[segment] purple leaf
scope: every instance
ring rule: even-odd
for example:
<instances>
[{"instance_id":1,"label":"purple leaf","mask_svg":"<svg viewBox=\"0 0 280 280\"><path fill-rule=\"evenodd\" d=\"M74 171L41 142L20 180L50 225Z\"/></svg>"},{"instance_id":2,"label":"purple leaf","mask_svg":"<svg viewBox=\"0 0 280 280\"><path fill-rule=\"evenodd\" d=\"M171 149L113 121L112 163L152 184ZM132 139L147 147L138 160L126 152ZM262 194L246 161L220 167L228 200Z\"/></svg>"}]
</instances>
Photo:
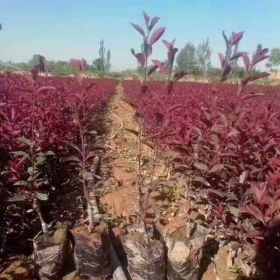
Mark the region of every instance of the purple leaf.
<instances>
[{"instance_id":1,"label":"purple leaf","mask_svg":"<svg viewBox=\"0 0 280 280\"><path fill-rule=\"evenodd\" d=\"M175 57L175 55L178 50L177 48L173 48L169 50L168 53L168 58L167 63L169 66L170 67L173 65Z\"/></svg>"},{"instance_id":2,"label":"purple leaf","mask_svg":"<svg viewBox=\"0 0 280 280\"><path fill-rule=\"evenodd\" d=\"M230 61L237 59L240 57L243 57L243 55L247 55L247 53L245 52L239 52L237 53L230 58Z\"/></svg>"},{"instance_id":3,"label":"purple leaf","mask_svg":"<svg viewBox=\"0 0 280 280\"><path fill-rule=\"evenodd\" d=\"M151 31L155 25L156 25L160 18L159 17L155 17L153 18L152 18L151 22L148 29L150 30L148 31Z\"/></svg>"},{"instance_id":4,"label":"purple leaf","mask_svg":"<svg viewBox=\"0 0 280 280\"><path fill-rule=\"evenodd\" d=\"M263 214L259 208L252 204L248 204L250 205L247 205L240 207L240 212L242 213L246 213L252 215L253 217L264 225L266 224L264 218Z\"/></svg>"},{"instance_id":5,"label":"purple leaf","mask_svg":"<svg viewBox=\"0 0 280 280\"><path fill-rule=\"evenodd\" d=\"M247 83L260 79L265 78L269 76L270 76L270 74L266 72L260 72L262 73L258 73L252 76L247 77L242 80L241 83L244 87Z\"/></svg>"},{"instance_id":6,"label":"purple leaf","mask_svg":"<svg viewBox=\"0 0 280 280\"><path fill-rule=\"evenodd\" d=\"M145 55L142 53L137 53L136 56L138 63L140 67L145 67L145 61L146 63Z\"/></svg>"},{"instance_id":7,"label":"purple leaf","mask_svg":"<svg viewBox=\"0 0 280 280\"><path fill-rule=\"evenodd\" d=\"M225 58L223 54L221 53L217 54L219 55L220 62L222 67L224 67L225 62Z\"/></svg>"},{"instance_id":8,"label":"purple leaf","mask_svg":"<svg viewBox=\"0 0 280 280\"><path fill-rule=\"evenodd\" d=\"M244 64L246 72L250 69L250 61L249 56L245 53L243 53L242 57Z\"/></svg>"},{"instance_id":9,"label":"purple leaf","mask_svg":"<svg viewBox=\"0 0 280 280\"><path fill-rule=\"evenodd\" d=\"M147 57L149 57L152 53L152 46L150 45L146 42L144 42L144 51Z\"/></svg>"},{"instance_id":10,"label":"purple leaf","mask_svg":"<svg viewBox=\"0 0 280 280\"><path fill-rule=\"evenodd\" d=\"M252 66L253 66L262 61L268 58L270 56L268 55L267 54L269 50L267 48L263 49L262 50L262 46L259 44L257 47L255 54L253 56L252 62Z\"/></svg>"},{"instance_id":11,"label":"purple leaf","mask_svg":"<svg viewBox=\"0 0 280 280\"><path fill-rule=\"evenodd\" d=\"M270 160L270 165L274 167L280 167L280 157L278 156L279 157L275 157Z\"/></svg>"},{"instance_id":12,"label":"purple leaf","mask_svg":"<svg viewBox=\"0 0 280 280\"><path fill-rule=\"evenodd\" d=\"M156 65L152 65L154 66L151 66L148 72L148 75L150 75L158 69L158 66Z\"/></svg>"},{"instance_id":13,"label":"purple leaf","mask_svg":"<svg viewBox=\"0 0 280 280\"><path fill-rule=\"evenodd\" d=\"M229 48L230 44L230 42L225 33L225 31L223 31L222 34L224 38L226 45L227 48Z\"/></svg>"},{"instance_id":14,"label":"purple leaf","mask_svg":"<svg viewBox=\"0 0 280 280\"><path fill-rule=\"evenodd\" d=\"M174 75L174 77L173 82L177 82L178 80L182 78L186 75L187 75L187 73L183 71L179 71L181 72L176 72Z\"/></svg>"},{"instance_id":15,"label":"purple leaf","mask_svg":"<svg viewBox=\"0 0 280 280\"><path fill-rule=\"evenodd\" d=\"M226 80L228 75L229 75L231 71L231 67L230 65L226 63L223 68L222 73L222 81Z\"/></svg>"},{"instance_id":16,"label":"purple leaf","mask_svg":"<svg viewBox=\"0 0 280 280\"><path fill-rule=\"evenodd\" d=\"M255 197L255 202L261 205L263 204L264 200L264 198L267 194L267 188L266 183L261 183L259 187L256 183L251 186L251 188L253 193Z\"/></svg>"},{"instance_id":17,"label":"purple leaf","mask_svg":"<svg viewBox=\"0 0 280 280\"><path fill-rule=\"evenodd\" d=\"M137 59L139 66L143 68L145 66L146 62L145 54L141 53L135 53L134 49L131 49L131 52Z\"/></svg>"},{"instance_id":18,"label":"purple leaf","mask_svg":"<svg viewBox=\"0 0 280 280\"><path fill-rule=\"evenodd\" d=\"M234 31L233 36L233 45L235 45L239 43L239 42L242 38L244 34L244 32L240 32L236 33Z\"/></svg>"},{"instance_id":19,"label":"purple leaf","mask_svg":"<svg viewBox=\"0 0 280 280\"><path fill-rule=\"evenodd\" d=\"M131 23L132 26L144 37L145 37L145 33L143 29L138 25L133 23Z\"/></svg>"},{"instance_id":20,"label":"purple leaf","mask_svg":"<svg viewBox=\"0 0 280 280\"><path fill-rule=\"evenodd\" d=\"M150 39L149 44L151 46L158 41L165 31L165 28L157 28L159 29L155 30Z\"/></svg>"},{"instance_id":21,"label":"purple leaf","mask_svg":"<svg viewBox=\"0 0 280 280\"><path fill-rule=\"evenodd\" d=\"M165 63L163 63L157 60L152 60L152 63L157 66L160 71L165 74L168 74L168 69Z\"/></svg>"},{"instance_id":22,"label":"purple leaf","mask_svg":"<svg viewBox=\"0 0 280 280\"><path fill-rule=\"evenodd\" d=\"M143 11L143 14L145 22L147 29L149 29L149 26L150 18L145 11L144 13Z\"/></svg>"},{"instance_id":23,"label":"purple leaf","mask_svg":"<svg viewBox=\"0 0 280 280\"><path fill-rule=\"evenodd\" d=\"M162 40L162 41L167 48L169 50L170 50L174 47L175 39L173 41L169 42L165 40Z\"/></svg>"},{"instance_id":24,"label":"purple leaf","mask_svg":"<svg viewBox=\"0 0 280 280\"><path fill-rule=\"evenodd\" d=\"M254 59L253 64L254 65L255 65L260 62L270 57L269 55L264 55L266 56L261 56L257 58Z\"/></svg>"}]
</instances>

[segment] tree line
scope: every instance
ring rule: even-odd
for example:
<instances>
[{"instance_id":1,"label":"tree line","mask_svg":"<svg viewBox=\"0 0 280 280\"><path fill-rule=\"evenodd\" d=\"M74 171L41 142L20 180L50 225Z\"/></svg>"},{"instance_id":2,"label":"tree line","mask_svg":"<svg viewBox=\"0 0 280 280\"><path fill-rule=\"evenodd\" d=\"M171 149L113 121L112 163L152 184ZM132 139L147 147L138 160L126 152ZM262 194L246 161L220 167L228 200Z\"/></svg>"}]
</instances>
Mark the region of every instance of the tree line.
<instances>
[{"instance_id":1,"label":"tree line","mask_svg":"<svg viewBox=\"0 0 280 280\"><path fill-rule=\"evenodd\" d=\"M45 60L44 56L38 54L34 54L32 58L27 62L20 62L16 63L8 61L8 62L0 62L0 70L5 71L29 71L35 68L39 68L40 72L47 72L52 74L65 76L77 74L77 70L73 66L70 61L64 61L60 60L56 61L52 60ZM94 74L103 75L109 73L111 66L111 53L110 49L105 48L104 40L101 39L99 49L99 57L92 61L92 64L87 65L87 74Z\"/></svg>"},{"instance_id":2,"label":"tree line","mask_svg":"<svg viewBox=\"0 0 280 280\"><path fill-rule=\"evenodd\" d=\"M212 52L209 39L208 38L196 46L192 42L187 42L177 55L175 70L184 71L190 75L204 77L205 80L211 75L220 75L220 69L212 66L211 59ZM87 68L87 73L101 75L109 74L111 67L111 51L105 47L104 40L100 40L99 51L98 50L99 55ZM53 74L60 75L74 75L78 72L69 61L64 61L60 60L56 61L52 60L46 60L46 71ZM26 62L20 62L16 63L10 62L0 62L0 70L5 71L30 71L35 66L39 64L39 59L40 55L34 55L30 61ZM272 48L269 59L265 66L271 71L279 72L280 62L280 48ZM241 78L244 74L242 69L237 65L235 67L235 78ZM133 73L133 70L129 71Z\"/></svg>"}]
</instances>

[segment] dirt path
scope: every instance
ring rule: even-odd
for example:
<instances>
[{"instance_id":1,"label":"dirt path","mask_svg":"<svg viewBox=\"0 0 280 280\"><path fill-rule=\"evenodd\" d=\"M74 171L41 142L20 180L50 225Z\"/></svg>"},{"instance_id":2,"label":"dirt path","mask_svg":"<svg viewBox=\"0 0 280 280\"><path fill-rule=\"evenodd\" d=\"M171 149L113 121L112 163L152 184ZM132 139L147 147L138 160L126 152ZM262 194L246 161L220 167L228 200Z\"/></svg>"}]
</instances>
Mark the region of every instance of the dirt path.
<instances>
[{"instance_id":1,"label":"dirt path","mask_svg":"<svg viewBox=\"0 0 280 280\"><path fill-rule=\"evenodd\" d=\"M117 87L117 93L110 102L106 118L107 130L107 134L105 142L108 149L106 157L109 159L109 164L111 171L111 177L115 180L114 185L109 186L108 193L102 198L101 202L104 210L116 219L123 217L136 216L137 207L136 209L137 193L136 185L137 177L137 137L131 133L125 130L127 128L137 130L138 126L134 117L135 115L135 109L124 101L124 97L121 83ZM145 151L152 155L152 151L147 151L147 147Z\"/></svg>"},{"instance_id":2,"label":"dirt path","mask_svg":"<svg viewBox=\"0 0 280 280\"><path fill-rule=\"evenodd\" d=\"M135 118L135 109L126 102L121 84L117 86L117 93L110 102L106 119L107 128L106 145L107 149L106 162L110 167L111 173L111 185L106 184L107 189L107 193L102 197L101 202L102 207L113 219L118 220L123 219L132 221L135 220L137 213L137 201L138 197L137 192L137 157L138 153L137 144L137 136L125 129L131 129L138 130L138 125ZM158 228L163 228L163 225L170 224L172 229L182 225L183 217L183 211L179 213L183 206L180 202L180 195L177 186L173 188L158 190L152 193L150 203L152 207L156 212ZM168 170L164 165L163 161L157 160L155 167L154 179L162 178L166 179L169 175ZM144 144L142 152L146 162L152 162L154 158L154 150ZM149 167L146 167L146 171L149 172Z\"/></svg>"}]
</instances>

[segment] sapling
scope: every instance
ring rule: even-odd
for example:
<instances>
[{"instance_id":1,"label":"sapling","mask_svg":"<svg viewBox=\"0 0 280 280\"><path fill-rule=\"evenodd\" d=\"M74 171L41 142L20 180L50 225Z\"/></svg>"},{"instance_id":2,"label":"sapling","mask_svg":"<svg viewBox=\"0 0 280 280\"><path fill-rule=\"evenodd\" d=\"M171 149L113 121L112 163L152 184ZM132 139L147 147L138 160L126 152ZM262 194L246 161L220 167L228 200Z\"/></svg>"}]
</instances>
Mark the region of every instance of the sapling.
<instances>
[{"instance_id":1,"label":"sapling","mask_svg":"<svg viewBox=\"0 0 280 280\"><path fill-rule=\"evenodd\" d=\"M96 132L91 130L93 113L90 109L94 107L91 104L90 96L87 92L82 90L79 94L76 94L73 101L69 104L72 109L73 125L77 128L78 142L74 143L63 141L64 143L73 148L77 152L77 156L70 156L65 160L74 162L79 172L79 179L82 185L84 196L86 200L89 224L89 229L90 231L94 229L95 220L99 220L100 216L96 198L90 196L90 186L94 186L96 181L98 168L100 163L100 159L90 148L90 144L92 137ZM87 66L85 59L79 60L71 59L71 63L75 69L79 71L78 81L81 85L82 81L82 77L81 74L86 70ZM94 83L88 87L85 89L90 89L94 84Z\"/></svg>"},{"instance_id":2,"label":"sapling","mask_svg":"<svg viewBox=\"0 0 280 280\"><path fill-rule=\"evenodd\" d=\"M85 199L86 199L88 216L89 223L89 227L90 231L94 228L94 220L99 217L99 212L97 204L96 197L90 197L90 186L95 184L96 178L98 177L96 174L99 167L100 159L94 152L90 150L88 141L91 137L93 132L87 129L88 123L84 121L85 116L81 116L82 107L86 102L86 97L82 97L76 104L74 108L73 118L73 122L78 128L79 144L75 144L68 142L64 141L64 143L75 149L77 153L77 156L71 156L65 159L65 161L70 161L75 163L75 165L79 171L79 181L81 182Z\"/></svg>"},{"instance_id":3,"label":"sapling","mask_svg":"<svg viewBox=\"0 0 280 280\"><path fill-rule=\"evenodd\" d=\"M19 160L25 167L28 175L27 179L20 180L19 177L14 183L15 186L25 186L32 190L32 194L33 206L36 210L38 214L41 224L44 235L47 237L49 236L48 227L46 223L43 218L40 205L41 203L40 201L48 200L48 195L40 193L38 191L43 183L42 174L42 168L46 162L49 157L55 155L53 151L44 151L42 148L43 139L41 138L44 129L43 124L44 116L40 112L40 105L37 101L38 95L44 91L51 90L55 90L55 88L46 86L45 87L41 87L32 93L31 104L33 111L31 118L30 134L30 138L24 137L18 137L19 145L18 144L19 150L11 153L15 160Z\"/></svg>"},{"instance_id":4,"label":"sapling","mask_svg":"<svg viewBox=\"0 0 280 280\"><path fill-rule=\"evenodd\" d=\"M137 177L138 199L138 225L143 229L145 234L148 238L153 236L153 224L151 221L155 215L154 210L149 206L150 200L150 195L157 189L159 185L163 183L162 181L154 179L156 163L157 161L157 153L155 148L153 146L154 154L151 160L153 165L149 166L149 173L144 173L144 162L143 147L144 145L152 147L149 142L147 137L144 137L143 129L144 123L144 118L137 112L135 116L138 126L138 131L128 130L137 136L137 147L138 151L137 158Z\"/></svg>"},{"instance_id":5,"label":"sapling","mask_svg":"<svg viewBox=\"0 0 280 280\"><path fill-rule=\"evenodd\" d=\"M19 180L14 183L15 186L25 186L34 192L35 191L33 198L32 196L33 202L33 206L36 210L38 214L41 224L43 233L46 237L49 236L48 227L44 219L42 214L40 205L41 201L48 200L48 195L37 192L42 183L42 179L38 177L42 174L41 168L46 162L49 156L54 156L54 153L52 151L42 152L40 148L36 143L36 142L24 137L20 137L19 140L28 149L25 151L21 151L13 152L14 156L27 163L27 168L28 178L25 180Z\"/></svg>"},{"instance_id":6,"label":"sapling","mask_svg":"<svg viewBox=\"0 0 280 280\"><path fill-rule=\"evenodd\" d=\"M221 80L222 82L229 78L229 74L233 72L234 71L237 64L238 56L237 58L239 44L242 38L243 38L244 32L240 32L236 33L237 32L232 32L232 36L228 37L223 30L222 34L225 41L226 46L226 50L224 54L219 53L219 57L221 62L222 68L222 73Z\"/></svg>"},{"instance_id":7,"label":"sapling","mask_svg":"<svg viewBox=\"0 0 280 280\"><path fill-rule=\"evenodd\" d=\"M244 32L237 33L233 32L231 37L228 38L223 31L223 36L225 40L226 44L226 49L225 54L219 53L219 56L222 70L221 81L222 82L226 81L230 76L233 72L234 68L237 64L238 59L242 57L244 64L245 77L241 81L238 88L238 94L241 94L244 90L245 87L248 83L259 79L268 77L271 74L264 72L256 72L256 65L269 57L267 48L263 48L259 43L256 50L253 54L251 60L249 57L247 52L239 51L238 50L239 43L243 37Z\"/></svg>"},{"instance_id":8,"label":"sapling","mask_svg":"<svg viewBox=\"0 0 280 280\"><path fill-rule=\"evenodd\" d=\"M174 88L174 84L180 79L184 77L187 73L183 71L179 71L175 72L173 70L175 57L178 50L178 49L174 47L175 42L175 38L173 41L169 42L165 40L162 40L162 41L167 49L167 59L165 62L161 62L157 60L152 60L152 61L154 65L147 74L151 75L154 71L158 70L167 76L167 85L166 90L167 88L167 93L170 93L173 89Z\"/></svg>"},{"instance_id":9,"label":"sapling","mask_svg":"<svg viewBox=\"0 0 280 280\"><path fill-rule=\"evenodd\" d=\"M138 62L140 69L143 69L144 73L142 85L142 90L145 91L145 85L147 78L148 75L149 59L152 53L154 44L161 38L165 31L165 28L161 27L153 31L154 26L157 24L160 18L159 17L155 17L151 18L144 12L143 13L145 23L145 27L143 29L140 25L132 23L131 24L141 35L143 39L142 46L142 50L138 53L136 53L134 49L131 49L131 53L134 55Z\"/></svg>"}]
</instances>

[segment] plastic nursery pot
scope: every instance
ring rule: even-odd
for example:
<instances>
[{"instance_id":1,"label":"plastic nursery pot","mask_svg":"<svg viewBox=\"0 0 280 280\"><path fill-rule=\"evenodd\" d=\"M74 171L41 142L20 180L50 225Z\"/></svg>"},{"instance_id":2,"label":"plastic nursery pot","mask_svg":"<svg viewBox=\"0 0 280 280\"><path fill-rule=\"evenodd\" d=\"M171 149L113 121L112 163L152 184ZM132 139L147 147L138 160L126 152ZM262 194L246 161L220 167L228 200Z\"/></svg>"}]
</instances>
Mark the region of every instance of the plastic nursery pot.
<instances>
[{"instance_id":1,"label":"plastic nursery pot","mask_svg":"<svg viewBox=\"0 0 280 280\"><path fill-rule=\"evenodd\" d=\"M71 231L73 235L75 243L74 250L74 259L76 268L80 277L87 279L110 279L112 273L111 269L110 260L110 245L109 238L105 230L97 230L96 232L92 233L89 232L87 227L82 226L75 228Z\"/></svg>"},{"instance_id":2,"label":"plastic nursery pot","mask_svg":"<svg viewBox=\"0 0 280 280\"><path fill-rule=\"evenodd\" d=\"M38 273L41 280L48 279L61 279L61 275L64 264L69 254L71 254L70 243L67 237L67 229L65 228L54 230L51 235L47 237L41 232L33 239L34 255L34 261L38 269Z\"/></svg>"},{"instance_id":3,"label":"plastic nursery pot","mask_svg":"<svg viewBox=\"0 0 280 280\"><path fill-rule=\"evenodd\" d=\"M195 223L188 223L187 226L191 228L187 230L183 228L176 232L176 234L169 235L164 237L168 251L167 256L167 280L196 280L201 279L201 273L202 265L206 262L208 252L211 248L207 247L211 244L207 240L207 230L206 228Z\"/></svg>"},{"instance_id":4,"label":"plastic nursery pot","mask_svg":"<svg viewBox=\"0 0 280 280\"><path fill-rule=\"evenodd\" d=\"M144 235L144 234L137 231L129 233L122 238L123 247L125 252L127 255L128 272L129 272L131 279L136 280L162 280L166 279L166 266L165 249L163 244L159 240L151 239L147 240Z\"/></svg>"},{"instance_id":5,"label":"plastic nursery pot","mask_svg":"<svg viewBox=\"0 0 280 280\"><path fill-rule=\"evenodd\" d=\"M186 240L181 240L170 236L165 238L166 244L168 249L167 258L167 280L194 280L198 279L198 273L197 264L190 257L191 250L189 245L187 244Z\"/></svg>"}]
</instances>

